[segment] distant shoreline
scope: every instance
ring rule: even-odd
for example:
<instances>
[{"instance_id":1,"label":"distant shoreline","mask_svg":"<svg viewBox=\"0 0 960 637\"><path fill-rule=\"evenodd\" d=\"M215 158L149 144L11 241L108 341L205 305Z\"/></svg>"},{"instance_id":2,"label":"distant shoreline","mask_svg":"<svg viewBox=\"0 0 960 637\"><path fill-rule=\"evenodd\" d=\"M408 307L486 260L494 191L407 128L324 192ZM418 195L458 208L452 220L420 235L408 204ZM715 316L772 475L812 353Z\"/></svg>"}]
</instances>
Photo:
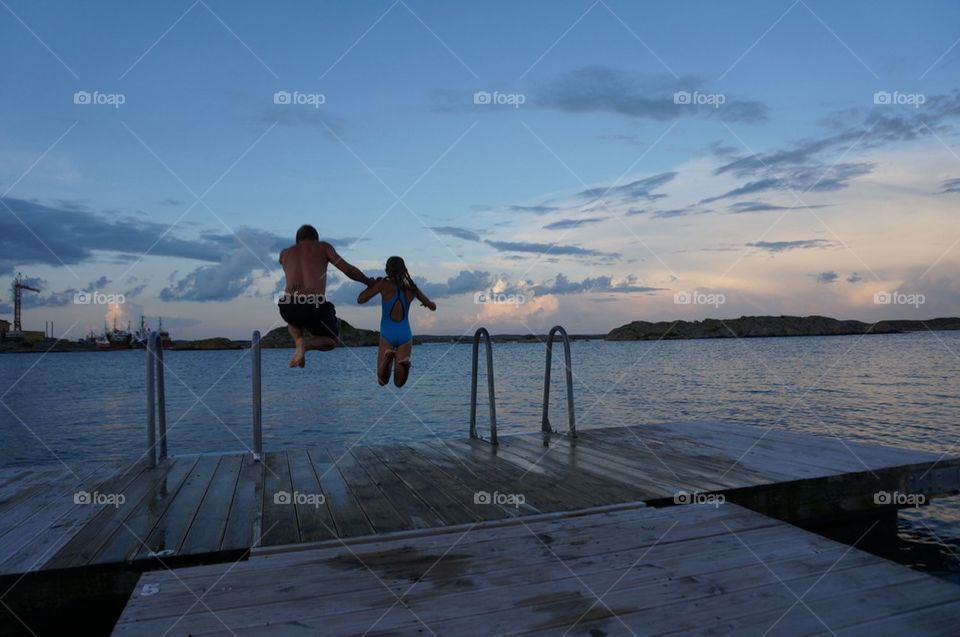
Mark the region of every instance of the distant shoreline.
<instances>
[{"instance_id":1,"label":"distant shoreline","mask_svg":"<svg viewBox=\"0 0 960 637\"><path fill-rule=\"evenodd\" d=\"M922 331L960 331L960 317L935 318L927 320L892 320L869 323L818 316L799 317L791 316L757 316L732 319L705 319L701 321L667 321L655 322L635 321L616 328L605 334L570 334L570 341L698 340L702 339L901 334ZM30 343L10 340L0 341L0 354L19 353L53 353L99 351L92 345L86 345L73 341L46 339ZM250 341L216 337L203 339L174 341L174 351L232 350L250 348ZM372 347L377 345L380 335L375 331L356 328L342 320L341 335L347 347ZM284 326L272 330L261 339L264 349L293 349L293 344ZM473 335L428 335L414 336L415 344L450 343L471 344ZM490 336L495 343L543 343L547 334L494 334Z\"/></svg>"}]
</instances>

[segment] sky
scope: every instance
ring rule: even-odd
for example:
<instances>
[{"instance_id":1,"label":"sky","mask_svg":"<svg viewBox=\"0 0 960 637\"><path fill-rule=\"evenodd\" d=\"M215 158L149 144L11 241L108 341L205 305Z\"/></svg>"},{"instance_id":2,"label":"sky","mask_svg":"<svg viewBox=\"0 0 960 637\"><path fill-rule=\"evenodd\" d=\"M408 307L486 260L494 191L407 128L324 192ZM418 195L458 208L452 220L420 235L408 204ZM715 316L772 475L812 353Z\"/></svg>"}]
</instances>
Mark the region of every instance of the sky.
<instances>
[{"instance_id":1,"label":"sky","mask_svg":"<svg viewBox=\"0 0 960 637\"><path fill-rule=\"evenodd\" d=\"M602 333L627 322L768 314L820 315L867 320L960 315L960 143L960 6L955 2L589 2L233 2L210 0L155 2L1 0L0 5L0 84L0 310L0 317L13 319L11 284L17 271L42 292L25 294L24 329L41 329L50 320L58 337L77 338L109 321L163 320L175 338L240 337L281 325L274 299L284 280L277 258L302 223L311 223L348 260L373 276L381 274L386 258L397 253L439 311L412 310L414 332L459 335L484 325L495 332L541 333L558 323L577 333ZM380 308L355 305L360 285L332 274L327 294L350 324L376 330Z\"/></svg>"}]
</instances>

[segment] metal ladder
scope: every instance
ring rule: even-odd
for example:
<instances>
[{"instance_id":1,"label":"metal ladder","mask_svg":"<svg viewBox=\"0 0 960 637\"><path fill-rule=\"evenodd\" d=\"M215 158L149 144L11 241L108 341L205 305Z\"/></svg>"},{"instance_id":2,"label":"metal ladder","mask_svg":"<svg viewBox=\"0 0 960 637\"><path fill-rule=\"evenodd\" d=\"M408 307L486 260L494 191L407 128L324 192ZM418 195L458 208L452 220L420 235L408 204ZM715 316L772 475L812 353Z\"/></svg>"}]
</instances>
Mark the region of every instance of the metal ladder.
<instances>
[{"instance_id":1,"label":"metal ladder","mask_svg":"<svg viewBox=\"0 0 960 637\"><path fill-rule=\"evenodd\" d=\"M490 420L490 444L498 445L497 434L493 357L491 337L487 329L482 327L474 333L472 344L472 364L469 438L480 439L477 430L477 391L478 381L479 347L482 338L485 346ZM550 329L546 342L546 351L541 428L543 433L554 433L548 417L553 345L555 335L559 334L563 342L566 379L568 417L568 436L576 437L576 430L573 391L571 350L569 336L562 326L557 325Z\"/></svg>"}]
</instances>

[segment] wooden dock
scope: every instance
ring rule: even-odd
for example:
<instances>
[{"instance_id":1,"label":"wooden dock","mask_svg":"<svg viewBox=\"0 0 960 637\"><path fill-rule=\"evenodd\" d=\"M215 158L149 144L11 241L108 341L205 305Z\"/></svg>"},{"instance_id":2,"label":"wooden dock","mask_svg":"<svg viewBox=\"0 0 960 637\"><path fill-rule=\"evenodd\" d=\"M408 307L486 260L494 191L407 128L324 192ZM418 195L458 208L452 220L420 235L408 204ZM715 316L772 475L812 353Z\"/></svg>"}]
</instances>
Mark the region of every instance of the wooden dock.
<instances>
[{"instance_id":1,"label":"wooden dock","mask_svg":"<svg viewBox=\"0 0 960 637\"><path fill-rule=\"evenodd\" d=\"M404 636L439 635L728 635L954 636L960 623L960 587L728 503L653 509L640 503L618 509L515 518L504 522L478 522L394 537L328 541L312 548L260 549L245 562L144 573L116 627L113 635L297 636L334 635Z\"/></svg>"},{"instance_id":2,"label":"wooden dock","mask_svg":"<svg viewBox=\"0 0 960 637\"><path fill-rule=\"evenodd\" d=\"M898 501L876 503L877 493L929 498L960 493L960 457L842 441L837 438L714 423L675 423L581 430L577 438L542 433L502 435L498 446L470 438L387 444L360 444L344 449L313 448L270 451L257 463L249 453L169 457L153 468L142 462L123 466L103 464L0 470L0 628L22 618L49 615L50 605L94 595L123 602L142 572L246 559L251 550L465 525L485 525L631 503L631 507L660 507L719 498L780 520L810 526L825 522L896 512ZM904 568L900 579L915 575Z\"/></svg>"},{"instance_id":3,"label":"wooden dock","mask_svg":"<svg viewBox=\"0 0 960 637\"><path fill-rule=\"evenodd\" d=\"M684 494L717 494L766 515L793 522L808 522L879 510L874 495L882 492L920 495L929 498L960 492L960 459L925 452L845 442L833 437L803 435L736 425L681 423L583 430L577 439L539 433L501 436L498 447L479 440L460 439L389 445L357 445L343 451L318 448L268 452L260 463L247 454L169 457L153 469L142 463L121 467L95 463L74 468L75 476L63 467L0 472L0 576L35 571L142 562L189 563L195 558L230 560L254 546L280 545L461 524L638 501L654 506L683 502ZM90 504L76 499L78 493L89 493Z\"/></svg>"}]
</instances>

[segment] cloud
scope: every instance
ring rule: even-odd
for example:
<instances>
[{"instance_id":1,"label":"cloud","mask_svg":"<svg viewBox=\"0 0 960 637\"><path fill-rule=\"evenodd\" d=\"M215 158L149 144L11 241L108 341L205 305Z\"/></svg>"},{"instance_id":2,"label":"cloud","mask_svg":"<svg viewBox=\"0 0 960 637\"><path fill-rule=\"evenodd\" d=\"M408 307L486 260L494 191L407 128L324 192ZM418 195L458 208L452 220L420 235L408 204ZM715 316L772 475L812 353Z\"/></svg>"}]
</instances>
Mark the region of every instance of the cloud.
<instances>
[{"instance_id":1,"label":"cloud","mask_svg":"<svg viewBox=\"0 0 960 637\"><path fill-rule=\"evenodd\" d=\"M859 283L864 281L863 277L856 272L851 272L846 278L847 283Z\"/></svg>"},{"instance_id":2,"label":"cloud","mask_svg":"<svg viewBox=\"0 0 960 637\"><path fill-rule=\"evenodd\" d=\"M750 180L742 186L717 197L709 198L704 202L768 190L786 188L798 191L828 191L843 189L851 179L870 172L874 166L865 163L832 165L825 160L832 155L845 154L855 147L869 150L893 143L913 141L936 134L940 136L954 132L953 120L960 116L960 90L947 94L928 96L923 109L898 109L883 105L866 108L848 109L831 114L820 122L828 131L823 136L803 139L774 150L740 156L726 151L713 153L728 160L714 171L716 175L729 174ZM944 183L944 190L960 185L955 180L952 184Z\"/></svg>"},{"instance_id":3,"label":"cloud","mask_svg":"<svg viewBox=\"0 0 960 637\"><path fill-rule=\"evenodd\" d=\"M951 178L943 181L941 194L952 193L960 193L960 178Z\"/></svg>"},{"instance_id":4,"label":"cloud","mask_svg":"<svg viewBox=\"0 0 960 637\"><path fill-rule=\"evenodd\" d=\"M779 175L767 177L745 183L720 195L703 199L700 203L710 203L720 200L769 191L785 191L798 193L834 191L846 188L853 179L871 172L875 164L868 162L834 164L830 166L814 165L795 167Z\"/></svg>"},{"instance_id":5,"label":"cloud","mask_svg":"<svg viewBox=\"0 0 960 637\"><path fill-rule=\"evenodd\" d=\"M802 206L784 206L761 201L744 201L733 203L730 207L730 212L735 214L756 212L777 211L809 209L826 207L826 204Z\"/></svg>"},{"instance_id":6,"label":"cloud","mask_svg":"<svg viewBox=\"0 0 960 637\"><path fill-rule=\"evenodd\" d=\"M231 300L242 295L251 287L258 275L273 273L279 275L280 271L274 265L273 254L287 243L275 234L250 228L242 228L237 230L235 235L205 235L222 246L218 263L198 267L159 292L160 299L165 302L180 301L210 302Z\"/></svg>"},{"instance_id":7,"label":"cloud","mask_svg":"<svg viewBox=\"0 0 960 637\"><path fill-rule=\"evenodd\" d=\"M438 234L450 236L466 240L478 242L481 241L480 235L474 231L465 228L450 226L442 226L438 227L429 227L429 229Z\"/></svg>"},{"instance_id":8,"label":"cloud","mask_svg":"<svg viewBox=\"0 0 960 637\"><path fill-rule=\"evenodd\" d=\"M96 251L131 253L144 253L149 250L152 255L186 258L203 261L215 262L221 259L224 235L209 234L193 239L182 238L168 225L135 217L119 215L113 217L93 212L43 204L33 200L6 197L0 199L0 269L29 264L74 265L91 259Z\"/></svg>"},{"instance_id":9,"label":"cloud","mask_svg":"<svg viewBox=\"0 0 960 637\"><path fill-rule=\"evenodd\" d=\"M783 252L798 249L803 249L824 248L833 245L831 242L820 239L809 239L805 240L775 241L760 241L748 243L747 246L753 247L773 253Z\"/></svg>"},{"instance_id":10,"label":"cloud","mask_svg":"<svg viewBox=\"0 0 960 637\"><path fill-rule=\"evenodd\" d=\"M181 200L172 198L168 198L158 202L158 205L168 207L177 207L181 206L185 204L185 202Z\"/></svg>"},{"instance_id":11,"label":"cloud","mask_svg":"<svg viewBox=\"0 0 960 637\"><path fill-rule=\"evenodd\" d=\"M562 219L542 226L543 229L555 230L577 228L582 226L595 224L605 220L608 217L589 217L591 218L575 219Z\"/></svg>"},{"instance_id":12,"label":"cloud","mask_svg":"<svg viewBox=\"0 0 960 637\"><path fill-rule=\"evenodd\" d=\"M589 66L566 73L553 80L535 98L536 105L571 113L607 112L631 118L668 121L688 116L722 117L725 121L753 124L766 122L768 108L759 101L743 101L727 99L719 108L705 104L675 103L674 94L679 91L691 92L704 83L698 77L675 78L667 76L653 77L634 77L613 68L602 66Z\"/></svg>"},{"instance_id":13,"label":"cloud","mask_svg":"<svg viewBox=\"0 0 960 637\"><path fill-rule=\"evenodd\" d=\"M518 205L512 205L507 209L512 212L525 213L530 213L538 215L542 215L559 210L559 208L553 206L543 205L524 206Z\"/></svg>"},{"instance_id":14,"label":"cloud","mask_svg":"<svg viewBox=\"0 0 960 637\"><path fill-rule=\"evenodd\" d=\"M825 284L829 284L834 283L838 280L839 276L837 272L833 271L826 271L813 275L815 279L818 283Z\"/></svg>"},{"instance_id":15,"label":"cloud","mask_svg":"<svg viewBox=\"0 0 960 637\"><path fill-rule=\"evenodd\" d=\"M565 274L557 274L551 282L533 286L529 289L538 295L562 295L592 293L647 293L666 290L661 288L637 285L637 278L631 275L620 281L615 282L611 276L587 277L580 281L571 281Z\"/></svg>"},{"instance_id":16,"label":"cloud","mask_svg":"<svg viewBox=\"0 0 960 637\"><path fill-rule=\"evenodd\" d=\"M577 193L574 197L589 201L601 199L617 200L623 202L642 201L654 201L667 195L652 192L676 178L677 173L671 171L657 174L621 185L614 185L604 188L591 188Z\"/></svg>"},{"instance_id":17,"label":"cloud","mask_svg":"<svg viewBox=\"0 0 960 637\"><path fill-rule=\"evenodd\" d=\"M486 240L485 243L498 251L527 253L550 254L556 256L590 256L612 258L622 256L618 253L608 253L601 251L577 246L530 242L515 242Z\"/></svg>"}]
</instances>

